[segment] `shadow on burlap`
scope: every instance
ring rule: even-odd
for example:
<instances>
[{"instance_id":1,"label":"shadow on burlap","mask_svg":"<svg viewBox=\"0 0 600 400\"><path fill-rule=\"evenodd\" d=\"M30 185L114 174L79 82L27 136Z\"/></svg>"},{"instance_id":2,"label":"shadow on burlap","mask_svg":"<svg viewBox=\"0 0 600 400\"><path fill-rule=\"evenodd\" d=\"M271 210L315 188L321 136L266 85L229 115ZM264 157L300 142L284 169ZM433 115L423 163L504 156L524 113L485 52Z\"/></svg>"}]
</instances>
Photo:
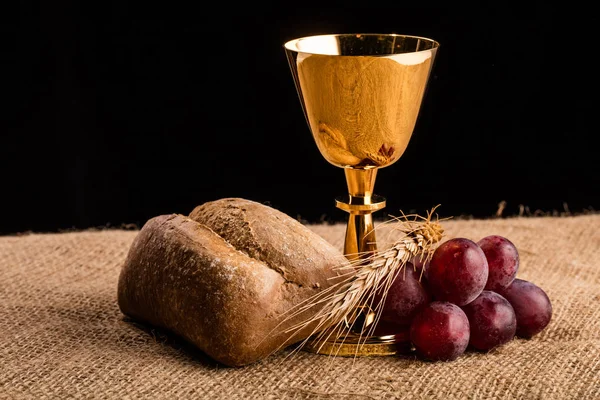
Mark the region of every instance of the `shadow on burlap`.
<instances>
[{"instance_id":1,"label":"shadow on burlap","mask_svg":"<svg viewBox=\"0 0 600 400\"><path fill-rule=\"evenodd\" d=\"M468 352L453 362L425 362L409 357L338 359L302 352L293 358L285 351L245 368L230 368L219 365L172 335L127 321L119 311L116 300L118 274L136 231L110 230L0 237L0 398L62 399L67 398L136 399L140 398L289 399L600 399L600 269L598 265L600 242L600 215L444 221L448 238L460 236L476 240L492 233L510 238L520 251L521 261L518 277L534 282L546 291L553 304L554 316L548 328L530 340L517 339L498 349L486 354ZM311 225L312 229L341 248L345 225Z\"/></svg>"}]
</instances>

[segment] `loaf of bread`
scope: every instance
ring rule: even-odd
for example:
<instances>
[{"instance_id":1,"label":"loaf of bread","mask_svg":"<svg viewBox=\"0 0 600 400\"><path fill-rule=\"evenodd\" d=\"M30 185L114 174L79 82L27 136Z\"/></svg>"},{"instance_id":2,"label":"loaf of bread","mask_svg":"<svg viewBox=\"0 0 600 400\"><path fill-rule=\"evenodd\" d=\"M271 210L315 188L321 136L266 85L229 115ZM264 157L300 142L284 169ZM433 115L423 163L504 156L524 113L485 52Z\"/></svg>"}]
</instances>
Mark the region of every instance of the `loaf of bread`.
<instances>
[{"instance_id":1,"label":"loaf of bread","mask_svg":"<svg viewBox=\"0 0 600 400\"><path fill-rule=\"evenodd\" d=\"M186 339L216 361L229 366L243 366L257 361L280 349L304 339L310 335L314 327L310 325L290 336L286 329L308 318L319 310L312 307L296 317L288 319L288 311L311 296L335 283L340 273L337 268L345 263L346 259L340 251L300 222L273 208L253 201L237 198L227 198L205 203L195 208L189 216L174 214L154 217L143 226L132 244L120 274L118 286L118 303L122 312L134 320L169 330Z\"/></svg>"}]
</instances>

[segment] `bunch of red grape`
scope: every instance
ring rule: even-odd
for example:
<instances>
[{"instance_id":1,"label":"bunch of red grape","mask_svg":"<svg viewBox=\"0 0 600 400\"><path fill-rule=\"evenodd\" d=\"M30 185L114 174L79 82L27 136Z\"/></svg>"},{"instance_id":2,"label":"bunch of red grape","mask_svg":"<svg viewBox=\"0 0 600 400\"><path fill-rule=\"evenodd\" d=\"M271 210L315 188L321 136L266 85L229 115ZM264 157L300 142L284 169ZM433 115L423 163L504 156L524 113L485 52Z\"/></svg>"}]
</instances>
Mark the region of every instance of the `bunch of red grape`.
<instances>
[{"instance_id":1,"label":"bunch of red grape","mask_svg":"<svg viewBox=\"0 0 600 400\"><path fill-rule=\"evenodd\" d=\"M375 331L377 335L397 335L409 338L417 354L425 360L444 361L454 360L469 349L485 352L507 343L515 337L530 338L543 330L549 323L552 316L552 305L546 293L538 286L528 281L516 278L519 267L519 254L514 244L506 238L498 235L489 235L476 242L466 238L452 238L441 244L435 251L430 261L425 266L416 259L397 277L386 297L382 314Z\"/></svg>"}]
</instances>

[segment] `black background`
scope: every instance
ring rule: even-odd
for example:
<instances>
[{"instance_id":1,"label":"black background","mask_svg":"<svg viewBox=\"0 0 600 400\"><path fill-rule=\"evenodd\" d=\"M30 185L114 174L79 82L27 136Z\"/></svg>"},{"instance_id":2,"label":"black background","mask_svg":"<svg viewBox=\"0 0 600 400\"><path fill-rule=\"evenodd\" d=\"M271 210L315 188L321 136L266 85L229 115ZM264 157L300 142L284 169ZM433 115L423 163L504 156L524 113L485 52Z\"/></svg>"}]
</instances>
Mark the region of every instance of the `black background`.
<instances>
[{"instance_id":1,"label":"black background","mask_svg":"<svg viewBox=\"0 0 600 400\"><path fill-rule=\"evenodd\" d=\"M370 32L411 34L437 39L441 44L413 138L402 159L379 172L375 192L388 198L388 207L380 215L426 210L439 203L441 216L469 215L482 218L494 216L500 201L506 201L505 215L515 215L525 207L531 212L586 212L600 207L597 152L597 46L595 13L576 4L468 6L410 5L406 2L373 2L373 7L302 7L292 4L239 9L234 3L152 3L50 1L37 4L23 2L2 16L1 80L2 90L0 166L2 172L0 233L78 229L101 226L141 225L149 218L163 213L187 213L200 203L224 197L242 197L271 205L292 216L310 222L344 220L345 214L334 207L334 198L346 191L343 171L327 163L318 152L306 124L282 47L286 40L314 34Z\"/></svg>"}]
</instances>

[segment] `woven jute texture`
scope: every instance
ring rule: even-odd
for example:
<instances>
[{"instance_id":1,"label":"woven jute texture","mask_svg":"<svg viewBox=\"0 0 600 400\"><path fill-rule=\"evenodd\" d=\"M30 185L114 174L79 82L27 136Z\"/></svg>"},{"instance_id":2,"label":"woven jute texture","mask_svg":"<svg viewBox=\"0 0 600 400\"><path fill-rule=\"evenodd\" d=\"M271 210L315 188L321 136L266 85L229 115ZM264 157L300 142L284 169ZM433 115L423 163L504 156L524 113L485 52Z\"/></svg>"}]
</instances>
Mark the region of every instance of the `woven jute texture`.
<instances>
[{"instance_id":1,"label":"woven jute texture","mask_svg":"<svg viewBox=\"0 0 600 400\"><path fill-rule=\"evenodd\" d=\"M512 240L520 251L521 261L518 277L534 282L546 291L553 303L553 320L544 331L530 340L516 339L504 346L485 354L468 352L453 362L423 362L412 357L336 358L302 352L293 358L285 358L289 349L244 368L224 368L172 335L126 320L119 310L116 299L118 273L137 231L107 230L0 237L0 398L19 399L176 399L488 399L600 399L600 214L547 217L516 217L484 220L458 219L443 222L448 238L461 236L475 240L491 234L503 235ZM310 225L312 229L341 248L345 229L344 225Z\"/></svg>"}]
</instances>

